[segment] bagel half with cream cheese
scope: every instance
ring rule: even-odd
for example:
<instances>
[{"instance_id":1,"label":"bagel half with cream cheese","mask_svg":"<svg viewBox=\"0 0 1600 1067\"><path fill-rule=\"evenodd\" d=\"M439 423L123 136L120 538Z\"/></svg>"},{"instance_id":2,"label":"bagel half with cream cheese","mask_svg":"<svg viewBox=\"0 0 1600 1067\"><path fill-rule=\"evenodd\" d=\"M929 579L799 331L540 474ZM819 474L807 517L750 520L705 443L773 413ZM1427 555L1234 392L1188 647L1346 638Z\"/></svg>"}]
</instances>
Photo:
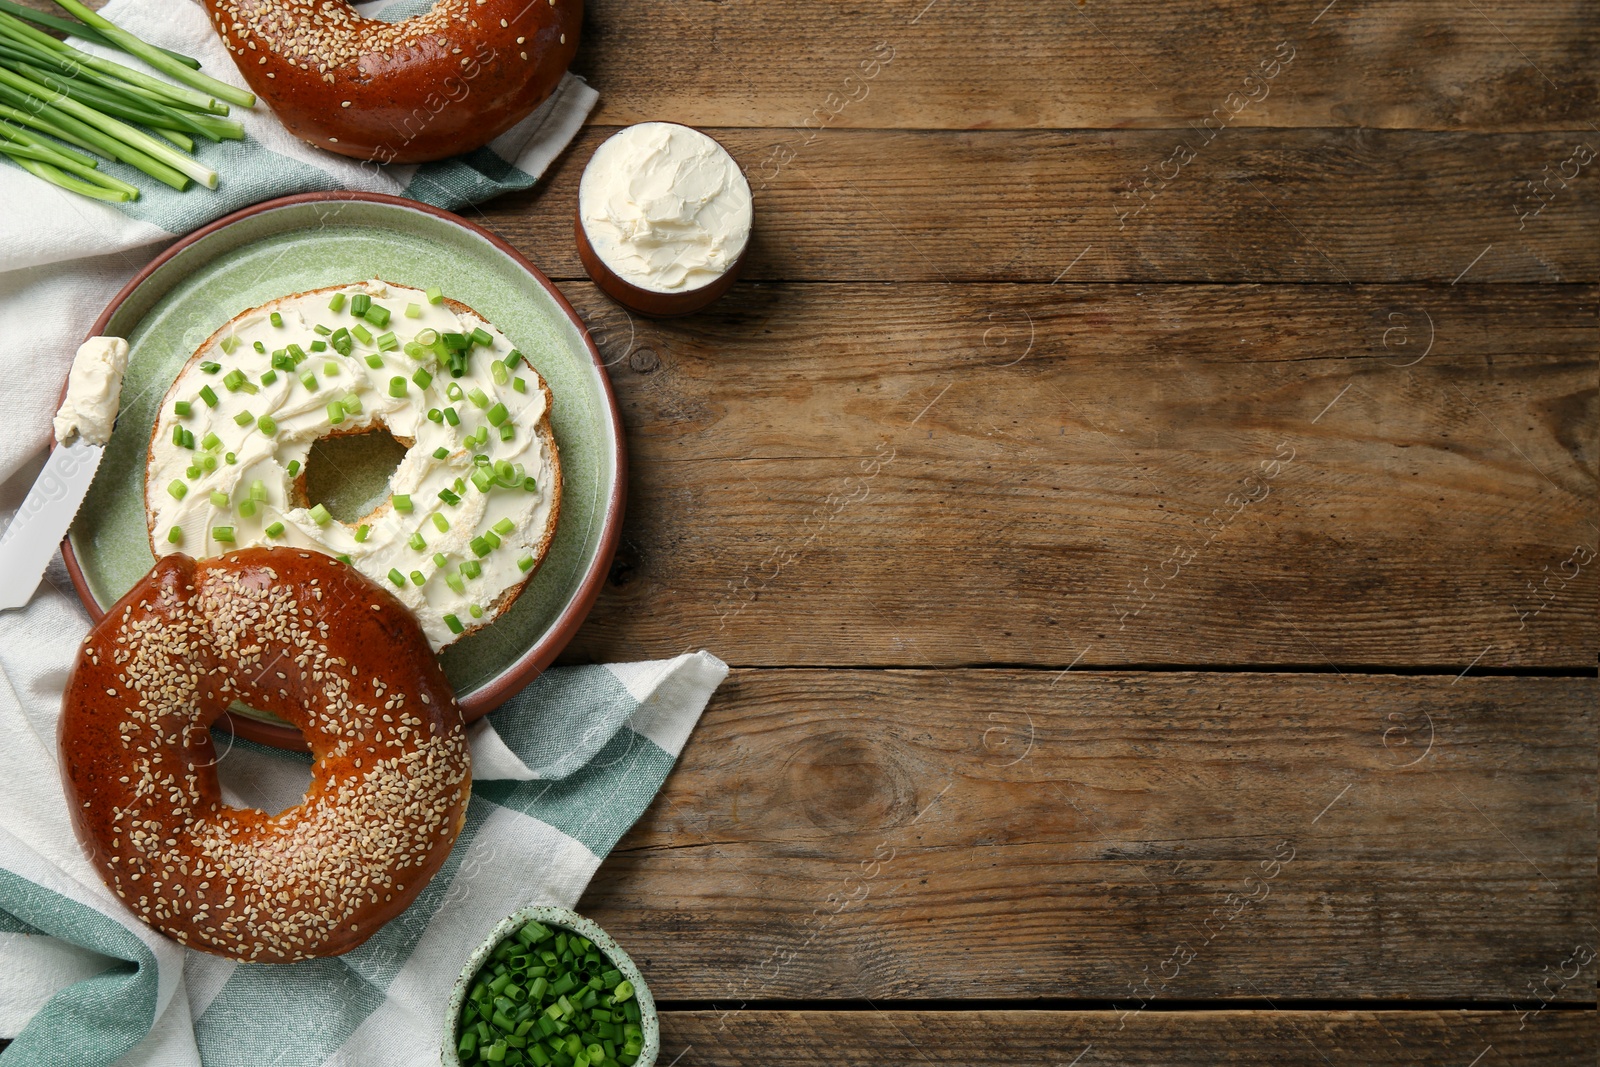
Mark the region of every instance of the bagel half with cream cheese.
<instances>
[{"instance_id":1,"label":"bagel half with cream cheese","mask_svg":"<svg viewBox=\"0 0 1600 1067\"><path fill-rule=\"evenodd\" d=\"M313 549L342 559L387 589L414 613L435 650L492 621L510 607L549 551L560 512L561 467L550 415L552 396L544 381L505 335L466 305L439 294L375 280L292 294L242 312L208 337L181 370L161 403L149 446L144 500L152 548L157 556L180 552L202 559L253 546ZM343 522L306 496L306 467L317 439L385 429L407 449L380 504L365 515Z\"/></svg>"}]
</instances>

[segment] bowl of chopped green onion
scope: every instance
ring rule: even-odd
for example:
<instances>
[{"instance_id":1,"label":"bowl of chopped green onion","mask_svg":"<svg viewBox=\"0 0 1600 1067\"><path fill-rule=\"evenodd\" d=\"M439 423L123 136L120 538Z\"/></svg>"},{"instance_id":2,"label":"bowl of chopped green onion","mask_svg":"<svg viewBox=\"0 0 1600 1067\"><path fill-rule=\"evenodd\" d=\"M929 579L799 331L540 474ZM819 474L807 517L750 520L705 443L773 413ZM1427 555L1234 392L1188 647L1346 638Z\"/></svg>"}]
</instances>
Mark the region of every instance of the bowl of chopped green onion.
<instances>
[{"instance_id":1,"label":"bowl of chopped green onion","mask_svg":"<svg viewBox=\"0 0 1600 1067\"><path fill-rule=\"evenodd\" d=\"M442 1049L442 1067L653 1067L659 1051L659 1025L652 996L634 962L597 924L567 909L548 905L523 908L500 922L466 962L448 1005L446 1037Z\"/></svg>"}]
</instances>

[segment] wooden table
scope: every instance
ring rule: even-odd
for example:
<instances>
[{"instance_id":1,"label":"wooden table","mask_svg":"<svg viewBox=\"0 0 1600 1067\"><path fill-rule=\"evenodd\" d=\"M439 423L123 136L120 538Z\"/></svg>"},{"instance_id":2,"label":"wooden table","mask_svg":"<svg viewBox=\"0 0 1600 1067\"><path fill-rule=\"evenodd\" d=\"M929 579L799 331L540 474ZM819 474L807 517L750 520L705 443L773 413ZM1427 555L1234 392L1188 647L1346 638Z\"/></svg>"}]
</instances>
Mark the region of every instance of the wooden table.
<instances>
[{"instance_id":1,"label":"wooden table","mask_svg":"<svg viewBox=\"0 0 1600 1067\"><path fill-rule=\"evenodd\" d=\"M602 868L581 905L637 955L665 1008L663 1065L1094 1064L1594 1064L1596 1013L1597 289L1600 272L1596 11L1591 4L1487 0L1266 5L945 0L797 3L592 1L578 67L603 94L594 125L537 191L486 205L482 217L548 269L594 325L628 421L632 479L626 538L606 593L567 659L617 661L707 647L735 666L658 801ZM744 283L711 313L673 324L630 319L583 280L569 232L581 164L614 127L653 118L695 123L726 143L756 187L756 243Z\"/></svg>"},{"instance_id":2,"label":"wooden table","mask_svg":"<svg viewBox=\"0 0 1600 1067\"><path fill-rule=\"evenodd\" d=\"M706 647L735 665L657 802L602 867L581 905L636 955L664 1009L662 1065L1101 1064L1594 1064L1596 1041L1597 288L1600 274L1596 8L1579 0L1136 4L1088 0L909 0L903 3L590 0L578 67L603 94L593 125L536 190L484 205L479 216L554 276L592 325L624 407L632 475L624 549L568 662L639 659ZM712 312L677 323L630 318L586 282L572 246L571 220L582 162L617 126L655 118L696 124L721 139L752 176L758 223L746 280Z\"/></svg>"}]
</instances>

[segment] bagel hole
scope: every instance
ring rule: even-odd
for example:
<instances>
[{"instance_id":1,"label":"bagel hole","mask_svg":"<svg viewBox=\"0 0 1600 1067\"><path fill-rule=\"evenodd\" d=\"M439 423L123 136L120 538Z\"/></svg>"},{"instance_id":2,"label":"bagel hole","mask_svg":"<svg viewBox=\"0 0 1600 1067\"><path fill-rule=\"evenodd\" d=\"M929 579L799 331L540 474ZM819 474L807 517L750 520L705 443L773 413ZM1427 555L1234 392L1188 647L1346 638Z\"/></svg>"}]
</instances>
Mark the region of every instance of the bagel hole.
<instances>
[{"instance_id":1,"label":"bagel hole","mask_svg":"<svg viewBox=\"0 0 1600 1067\"><path fill-rule=\"evenodd\" d=\"M395 438L385 427L370 430L326 436L312 444L305 466L305 493L308 506L321 503L334 518L344 523L352 523L369 515L389 498L392 477L409 447Z\"/></svg>"},{"instance_id":2,"label":"bagel hole","mask_svg":"<svg viewBox=\"0 0 1600 1067\"><path fill-rule=\"evenodd\" d=\"M215 767L224 802L231 807L260 810L269 815L276 815L304 803L312 778L312 763L309 753L275 751L269 752L232 737L225 728L210 731L217 761Z\"/></svg>"}]
</instances>

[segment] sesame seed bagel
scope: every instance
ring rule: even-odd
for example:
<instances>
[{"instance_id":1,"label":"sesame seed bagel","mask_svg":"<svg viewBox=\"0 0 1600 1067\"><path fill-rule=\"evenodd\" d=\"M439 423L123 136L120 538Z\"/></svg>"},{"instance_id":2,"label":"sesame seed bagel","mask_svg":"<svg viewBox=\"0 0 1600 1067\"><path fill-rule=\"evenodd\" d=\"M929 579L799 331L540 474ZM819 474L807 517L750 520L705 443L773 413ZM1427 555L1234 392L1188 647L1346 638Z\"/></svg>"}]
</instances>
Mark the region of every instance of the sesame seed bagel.
<instances>
[{"instance_id":1,"label":"sesame seed bagel","mask_svg":"<svg viewBox=\"0 0 1600 1067\"><path fill-rule=\"evenodd\" d=\"M470 757L459 708L423 633L405 606L352 568L320 553L257 548L198 562L180 554L167 556L107 613L86 639L66 689L59 737L65 789L80 841L108 887L145 922L189 947L244 961L285 962L348 952L407 907L441 866L461 829L470 793ZM302 804L277 814L226 806L222 799L209 727L234 701L277 715L301 729L313 753L312 780Z\"/></svg>"},{"instance_id":2,"label":"sesame seed bagel","mask_svg":"<svg viewBox=\"0 0 1600 1067\"><path fill-rule=\"evenodd\" d=\"M428 12L393 23L363 16L344 0L203 0L214 26L247 82L292 133L310 143L342 155L384 163L413 163L442 159L484 146L528 115L554 91L576 52L582 15L582 0L438 0Z\"/></svg>"}]
</instances>

